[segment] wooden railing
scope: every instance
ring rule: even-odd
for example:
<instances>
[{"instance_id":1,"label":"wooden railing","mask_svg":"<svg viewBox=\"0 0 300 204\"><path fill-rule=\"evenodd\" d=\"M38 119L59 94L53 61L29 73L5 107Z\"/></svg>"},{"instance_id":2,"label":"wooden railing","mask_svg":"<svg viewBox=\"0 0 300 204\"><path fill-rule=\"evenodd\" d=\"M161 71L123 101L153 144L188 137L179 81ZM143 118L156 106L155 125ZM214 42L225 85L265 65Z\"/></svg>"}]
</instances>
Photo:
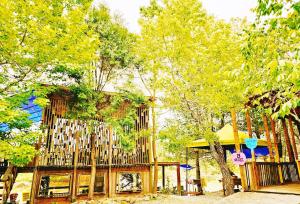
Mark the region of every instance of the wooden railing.
<instances>
[{"instance_id":1,"label":"wooden railing","mask_svg":"<svg viewBox=\"0 0 300 204\"><path fill-rule=\"evenodd\" d=\"M258 179L258 185L261 186L267 186L276 185L280 184L280 181L278 169L278 163L270 162L256 162L256 171Z\"/></svg>"},{"instance_id":2,"label":"wooden railing","mask_svg":"<svg viewBox=\"0 0 300 204\"><path fill-rule=\"evenodd\" d=\"M281 163L280 164L282 169L283 179L284 183L291 182L295 182L299 181L299 179L297 165L295 162L283 162Z\"/></svg>"},{"instance_id":3,"label":"wooden railing","mask_svg":"<svg viewBox=\"0 0 300 204\"><path fill-rule=\"evenodd\" d=\"M283 183L294 182L300 181L299 180L297 166L295 162L284 162L280 163L272 162L255 162L255 167L256 171L255 174L258 186L258 187L262 187L267 186L276 185L280 184L279 166L280 168L281 166L282 172ZM251 181L251 175L252 163L247 163L245 164L246 174L246 179L248 187L250 187Z\"/></svg>"}]
</instances>

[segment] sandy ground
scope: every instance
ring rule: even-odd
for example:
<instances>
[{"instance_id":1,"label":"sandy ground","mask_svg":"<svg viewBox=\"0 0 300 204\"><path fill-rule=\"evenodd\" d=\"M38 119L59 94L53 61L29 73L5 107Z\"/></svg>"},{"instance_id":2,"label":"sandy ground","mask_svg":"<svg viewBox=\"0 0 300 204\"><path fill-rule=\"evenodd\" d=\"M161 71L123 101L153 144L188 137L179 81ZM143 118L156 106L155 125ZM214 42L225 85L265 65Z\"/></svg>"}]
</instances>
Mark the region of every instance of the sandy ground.
<instances>
[{"instance_id":1,"label":"sandy ground","mask_svg":"<svg viewBox=\"0 0 300 204\"><path fill-rule=\"evenodd\" d=\"M218 194L209 194L202 196L170 196L159 198L157 200L143 201L139 201L135 203L140 204L195 204L300 204L300 196L290 195L263 193L241 192L228 197L223 197Z\"/></svg>"}]
</instances>

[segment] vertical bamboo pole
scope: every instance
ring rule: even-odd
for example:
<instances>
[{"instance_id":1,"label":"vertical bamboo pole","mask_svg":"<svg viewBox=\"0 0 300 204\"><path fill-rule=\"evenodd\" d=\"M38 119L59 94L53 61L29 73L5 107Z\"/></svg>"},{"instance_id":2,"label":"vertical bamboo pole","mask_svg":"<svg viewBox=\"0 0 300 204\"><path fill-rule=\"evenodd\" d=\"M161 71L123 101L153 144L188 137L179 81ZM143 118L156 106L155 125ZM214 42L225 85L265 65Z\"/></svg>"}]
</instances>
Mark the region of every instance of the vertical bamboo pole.
<instances>
[{"instance_id":1,"label":"vertical bamboo pole","mask_svg":"<svg viewBox=\"0 0 300 204\"><path fill-rule=\"evenodd\" d=\"M288 120L289 124L290 131L291 137L292 146L295 159L296 160L298 160L298 154L296 144L295 138L295 134L294 132L292 120L291 115Z\"/></svg>"},{"instance_id":2,"label":"vertical bamboo pole","mask_svg":"<svg viewBox=\"0 0 300 204\"><path fill-rule=\"evenodd\" d=\"M251 190L257 190L258 188L258 181L257 174L256 169L257 171L256 165L256 161L254 149L253 151L251 150L251 179ZM252 138L252 133L251 120L250 115L248 109L246 112L246 119L247 127L249 138Z\"/></svg>"},{"instance_id":3,"label":"vertical bamboo pole","mask_svg":"<svg viewBox=\"0 0 300 204\"><path fill-rule=\"evenodd\" d=\"M177 167L177 187L178 195L182 194L181 193L181 181L180 168L180 164L178 164Z\"/></svg>"},{"instance_id":4,"label":"vertical bamboo pole","mask_svg":"<svg viewBox=\"0 0 300 204\"><path fill-rule=\"evenodd\" d=\"M293 152L291 148L291 144L290 141L287 127L285 119L280 120L282 121L283 131L284 129L284 135L286 143L288 154L290 163L291 162L295 161L294 160Z\"/></svg>"},{"instance_id":5,"label":"vertical bamboo pole","mask_svg":"<svg viewBox=\"0 0 300 204\"><path fill-rule=\"evenodd\" d=\"M238 153L240 153L240 143L238 134L237 121L236 117L236 113L234 109L231 109L232 122L234 138L236 151ZM245 189L243 190L248 190L248 188L246 178L246 173L244 164L239 166L240 170L240 172L242 187Z\"/></svg>"},{"instance_id":6,"label":"vertical bamboo pole","mask_svg":"<svg viewBox=\"0 0 300 204\"><path fill-rule=\"evenodd\" d=\"M266 137L268 146L269 153L270 157L270 161L273 162L274 162L274 157L272 147L272 143L271 141L269 128L267 119L266 115L264 115L262 116L263 120L263 121L265 132Z\"/></svg>"},{"instance_id":7,"label":"vertical bamboo pole","mask_svg":"<svg viewBox=\"0 0 300 204\"><path fill-rule=\"evenodd\" d=\"M75 145L74 162L73 167L74 167L73 171L72 184L72 189L71 200L72 202L76 200L76 194L77 178L77 167L78 161L79 145L79 132L78 130L75 134Z\"/></svg>"},{"instance_id":8,"label":"vertical bamboo pole","mask_svg":"<svg viewBox=\"0 0 300 204\"><path fill-rule=\"evenodd\" d=\"M278 171L279 175L280 183L283 183L283 179L282 170L280 163L280 157L278 147L278 140L277 136L276 129L275 121L271 118L270 119L271 123L271 127L274 141L275 155L275 160L278 164Z\"/></svg>"},{"instance_id":9,"label":"vertical bamboo pole","mask_svg":"<svg viewBox=\"0 0 300 204\"><path fill-rule=\"evenodd\" d=\"M90 200L93 199L94 193L94 188L96 172L96 161L95 154L96 156L95 151L95 137L96 137L95 133L92 133L91 138L91 175L90 179L89 190L88 197Z\"/></svg>"}]
</instances>

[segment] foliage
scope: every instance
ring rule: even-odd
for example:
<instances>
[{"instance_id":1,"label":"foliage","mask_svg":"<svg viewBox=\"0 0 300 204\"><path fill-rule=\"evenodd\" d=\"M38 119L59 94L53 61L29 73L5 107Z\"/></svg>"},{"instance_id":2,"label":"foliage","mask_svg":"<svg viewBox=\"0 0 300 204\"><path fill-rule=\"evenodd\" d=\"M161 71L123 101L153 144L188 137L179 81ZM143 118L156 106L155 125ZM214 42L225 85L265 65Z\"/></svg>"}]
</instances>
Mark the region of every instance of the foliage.
<instances>
[{"instance_id":1,"label":"foliage","mask_svg":"<svg viewBox=\"0 0 300 204\"><path fill-rule=\"evenodd\" d=\"M144 16L140 21L142 28L141 35L138 40L139 44L139 55L143 60L145 67L156 67L155 71L159 73L159 88L164 91L163 101L166 107L170 108L179 113L191 123L198 131L197 136L211 128L211 117L206 116L213 112L219 115L223 111L228 111L229 108L237 106L242 100L241 92L238 86L239 84L234 73L235 70L241 67L242 63L242 56L239 49L240 37L232 31L232 26L222 21L217 20L207 14L198 1L194 0L187 0L181 1L175 0L165 1L163 7L159 7L154 0L149 7L142 10Z\"/></svg>"},{"instance_id":2,"label":"foliage","mask_svg":"<svg viewBox=\"0 0 300 204\"><path fill-rule=\"evenodd\" d=\"M300 66L299 61L300 29L299 1L284 1L286 0L275 1L259 0L258 5L256 9L257 17L255 24L251 26L246 30L245 41L243 52L245 59L245 65L239 74L242 79L246 82L243 85L245 90L244 94L248 96L259 96L254 103L260 106L259 100L262 98L271 98L272 107L268 107L267 114L273 114L273 118L283 117L286 115L291 114L297 118L297 114L290 111L300 105L300 99L297 95L300 88ZM263 110L269 104L264 104Z\"/></svg>"},{"instance_id":3,"label":"foliage","mask_svg":"<svg viewBox=\"0 0 300 204\"><path fill-rule=\"evenodd\" d=\"M85 65L87 61L93 59L93 42L97 40L88 32L88 27L85 21L85 14L92 1L46 1L34 0L29 2L4 0L0 2L0 98L0 123L5 123L9 125L10 131L1 134L0 147L1 156L16 165L23 165L32 159L35 154L34 146L32 146L34 140L39 134L31 129L31 122L27 117L27 113L20 109L21 105L27 102L30 95L34 95L40 97L34 102L41 106L45 106L47 102L46 95L54 89L43 84L63 84L57 79L59 67L63 67L69 70L85 69ZM73 75L68 79L72 80ZM62 74L58 75L63 78Z\"/></svg>"}]
</instances>

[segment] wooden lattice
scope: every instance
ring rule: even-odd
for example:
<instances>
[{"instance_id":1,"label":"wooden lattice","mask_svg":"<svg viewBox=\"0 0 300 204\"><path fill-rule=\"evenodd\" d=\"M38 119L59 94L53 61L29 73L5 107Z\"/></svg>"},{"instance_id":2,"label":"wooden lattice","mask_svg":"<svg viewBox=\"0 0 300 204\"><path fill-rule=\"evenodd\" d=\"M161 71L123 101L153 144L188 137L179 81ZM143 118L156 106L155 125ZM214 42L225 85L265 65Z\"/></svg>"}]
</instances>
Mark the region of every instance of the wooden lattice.
<instances>
[{"instance_id":1,"label":"wooden lattice","mask_svg":"<svg viewBox=\"0 0 300 204\"><path fill-rule=\"evenodd\" d=\"M65 114L67 111L67 101L62 98L51 99L51 103L44 111L43 123L46 127L45 132L46 137L41 140L41 155L39 161L39 166L70 166L74 165L75 146L79 145L78 162L78 166L87 166L91 165L91 150L92 134L95 134L95 141L96 162L98 166L109 164L109 144L112 143L112 165L116 166L120 165L141 164L149 164L149 143L147 137L139 137L135 139L135 149L131 152L125 152L122 148L120 139L113 128L108 127L104 122L100 120L86 121L69 119L65 118ZM142 106L137 109L137 114L138 116L135 123L135 130L140 131L148 128L148 124L149 112L147 106ZM76 143L76 134L79 134L79 144Z\"/></svg>"}]
</instances>

